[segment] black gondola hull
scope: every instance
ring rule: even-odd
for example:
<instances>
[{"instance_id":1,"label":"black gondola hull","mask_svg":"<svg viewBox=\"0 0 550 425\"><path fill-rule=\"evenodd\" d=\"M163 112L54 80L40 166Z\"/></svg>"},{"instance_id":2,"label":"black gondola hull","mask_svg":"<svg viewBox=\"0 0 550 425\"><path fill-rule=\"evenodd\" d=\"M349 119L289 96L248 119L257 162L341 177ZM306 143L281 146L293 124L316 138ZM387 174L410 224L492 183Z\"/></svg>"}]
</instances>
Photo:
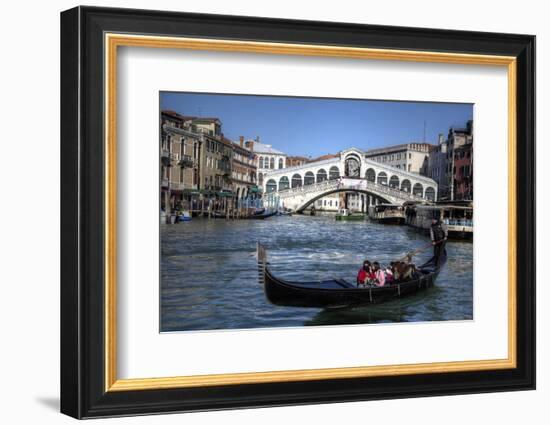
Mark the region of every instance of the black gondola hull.
<instances>
[{"instance_id":1,"label":"black gondola hull","mask_svg":"<svg viewBox=\"0 0 550 425\"><path fill-rule=\"evenodd\" d=\"M264 288L265 294L269 302L276 305L283 306L324 308L334 308L344 306L379 303L393 299L409 296L425 290L433 286L437 273L430 274L423 276L419 279L379 287L375 287L348 289L313 289L297 287L274 278L268 271L265 275Z\"/></svg>"}]
</instances>

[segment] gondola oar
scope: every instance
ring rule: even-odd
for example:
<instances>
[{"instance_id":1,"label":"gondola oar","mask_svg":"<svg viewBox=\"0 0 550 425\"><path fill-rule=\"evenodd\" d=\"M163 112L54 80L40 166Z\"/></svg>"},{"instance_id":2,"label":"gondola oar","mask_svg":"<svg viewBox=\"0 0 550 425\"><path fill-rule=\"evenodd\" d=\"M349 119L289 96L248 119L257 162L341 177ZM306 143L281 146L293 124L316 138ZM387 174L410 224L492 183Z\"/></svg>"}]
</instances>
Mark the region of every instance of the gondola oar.
<instances>
[{"instance_id":1,"label":"gondola oar","mask_svg":"<svg viewBox=\"0 0 550 425\"><path fill-rule=\"evenodd\" d=\"M419 253L424 251L433 246L439 244L444 241L444 239L434 243L432 242L422 247L412 251L408 253L396 261L403 261Z\"/></svg>"}]
</instances>

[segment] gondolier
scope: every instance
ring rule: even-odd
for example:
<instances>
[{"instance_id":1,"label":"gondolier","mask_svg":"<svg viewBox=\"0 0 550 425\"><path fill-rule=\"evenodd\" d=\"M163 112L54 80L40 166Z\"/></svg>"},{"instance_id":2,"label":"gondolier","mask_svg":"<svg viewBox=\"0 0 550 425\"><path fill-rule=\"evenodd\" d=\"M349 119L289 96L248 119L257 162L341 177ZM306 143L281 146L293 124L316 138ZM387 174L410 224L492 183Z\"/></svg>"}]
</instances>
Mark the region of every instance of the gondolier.
<instances>
[{"instance_id":1,"label":"gondolier","mask_svg":"<svg viewBox=\"0 0 550 425\"><path fill-rule=\"evenodd\" d=\"M447 229L445 224L439 219L434 218L431 225L430 230L430 234L432 242L434 249L434 255L435 263L436 267L439 266L441 256L445 251L445 246L448 235Z\"/></svg>"}]
</instances>

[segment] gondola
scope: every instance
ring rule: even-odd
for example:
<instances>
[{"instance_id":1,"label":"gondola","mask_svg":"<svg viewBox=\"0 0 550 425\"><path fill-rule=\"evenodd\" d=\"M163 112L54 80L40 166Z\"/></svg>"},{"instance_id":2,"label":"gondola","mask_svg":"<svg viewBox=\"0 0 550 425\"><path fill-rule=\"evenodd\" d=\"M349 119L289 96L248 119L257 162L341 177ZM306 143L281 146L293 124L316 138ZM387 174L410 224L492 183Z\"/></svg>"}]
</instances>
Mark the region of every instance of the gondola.
<instances>
[{"instance_id":1,"label":"gondola","mask_svg":"<svg viewBox=\"0 0 550 425\"><path fill-rule=\"evenodd\" d=\"M447 260L447 255L445 251L440 258L439 266L435 267L435 257L417 268L420 274L417 279L390 284L380 287L373 287L359 288L354 284L344 279L333 279L320 281L300 282L292 282L275 277L270 270L265 247L258 243L257 250L260 282L264 287L265 294L269 302L275 305L284 306L323 308L334 308L375 303L379 303L393 299L412 295L425 290L433 286L441 268Z\"/></svg>"},{"instance_id":2,"label":"gondola","mask_svg":"<svg viewBox=\"0 0 550 425\"><path fill-rule=\"evenodd\" d=\"M273 216L277 214L277 211L275 211L269 212L265 211L260 214L255 214L245 217L247 219L259 219L259 220L267 218Z\"/></svg>"}]
</instances>

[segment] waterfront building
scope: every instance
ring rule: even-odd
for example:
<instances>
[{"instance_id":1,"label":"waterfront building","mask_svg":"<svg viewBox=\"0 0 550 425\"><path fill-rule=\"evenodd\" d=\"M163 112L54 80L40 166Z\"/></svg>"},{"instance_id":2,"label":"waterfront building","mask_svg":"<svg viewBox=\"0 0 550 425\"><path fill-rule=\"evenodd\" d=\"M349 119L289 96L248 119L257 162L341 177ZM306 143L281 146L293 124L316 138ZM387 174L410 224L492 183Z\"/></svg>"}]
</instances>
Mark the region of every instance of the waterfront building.
<instances>
[{"instance_id":1,"label":"waterfront building","mask_svg":"<svg viewBox=\"0 0 550 425\"><path fill-rule=\"evenodd\" d=\"M454 149L454 185L453 190L454 200L473 200L473 143L467 143Z\"/></svg>"},{"instance_id":2,"label":"waterfront building","mask_svg":"<svg viewBox=\"0 0 550 425\"><path fill-rule=\"evenodd\" d=\"M343 208L342 196L338 193L328 195L316 201L313 206L314 206L316 211L325 212L323 211L332 212L337 212L342 204Z\"/></svg>"},{"instance_id":3,"label":"waterfront building","mask_svg":"<svg viewBox=\"0 0 550 425\"><path fill-rule=\"evenodd\" d=\"M173 111L162 111L161 116L160 170L161 180L161 208L168 212L180 207L184 208L188 207L190 193L198 188L198 175L197 171L200 157L201 136L191 131L185 117Z\"/></svg>"},{"instance_id":4,"label":"waterfront building","mask_svg":"<svg viewBox=\"0 0 550 425\"><path fill-rule=\"evenodd\" d=\"M469 120L464 128L450 128L446 139L443 135L439 135L438 145L433 148L430 154L428 165L428 171L431 178L438 182L438 199L442 200L473 199L473 121Z\"/></svg>"},{"instance_id":5,"label":"waterfront building","mask_svg":"<svg viewBox=\"0 0 550 425\"><path fill-rule=\"evenodd\" d=\"M232 175L233 191L237 199L239 200L256 197L258 193L258 187L256 181L257 168L256 163L255 154L244 146L244 138L241 136L238 143L232 142L233 155L232 158Z\"/></svg>"},{"instance_id":6,"label":"waterfront building","mask_svg":"<svg viewBox=\"0 0 550 425\"><path fill-rule=\"evenodd\" d=\"M218 118L207 118L182 115L173 111L161 111L161 207L167 212L181 208L195 211L200 210L232 209L234 193L232 165L233 161L233 142L223 137L221 123Z\"/></svg>"},{"instance_id":7,"label":"waterfront building","mask_svg":"<svg viewBox=\"0 0 550 425\"><path fill-rule=\"evenodd\" d=\"M213 137L222 137L222 125L221 121L217 118L213 117L189 117L191 120L192 129L200 133L206 134Z\"/></svg>"},{"instance_id":8,"label":"waterfront building","mask_svg":"<svg viewBox=\"0 0 550 425\"><path fill-rule=\"evenodd\" d=\"M232 184L231 180L232 168L232 144L229 140L225 139L221 136L213 136L209 134L203 134L204 138L204 144L200 161L200 187L210 195L214 195L218 192L232 192Z\"/></svg>"},{"instance_id":9,"label":"waterfront building","mask_svg":"<svg viewBox=\"0 0 550 425\"><path fill-rule=\"evenodd\" d=\"M411 143L395 145L366 151L366 158L409 172L416 173L423 175L427 175L428 171L429 154L434 145L422 142L411 142Z\"/></svg>"},{"instance_id":10,"label":"waterfront building","mask_svg":"<svg viewBox=\"0 0 550 425\"><path fill-rule=\"evenodd\" d=\"M261 143L258 136L255 140L246 140L244 143L245 147L256 154L257 181L259 186L263 185L265 174L274 170L278 170L286 168L286 161L287 155L285 153L273 148L272 145Z\"/></svg>"}]
</instances>

